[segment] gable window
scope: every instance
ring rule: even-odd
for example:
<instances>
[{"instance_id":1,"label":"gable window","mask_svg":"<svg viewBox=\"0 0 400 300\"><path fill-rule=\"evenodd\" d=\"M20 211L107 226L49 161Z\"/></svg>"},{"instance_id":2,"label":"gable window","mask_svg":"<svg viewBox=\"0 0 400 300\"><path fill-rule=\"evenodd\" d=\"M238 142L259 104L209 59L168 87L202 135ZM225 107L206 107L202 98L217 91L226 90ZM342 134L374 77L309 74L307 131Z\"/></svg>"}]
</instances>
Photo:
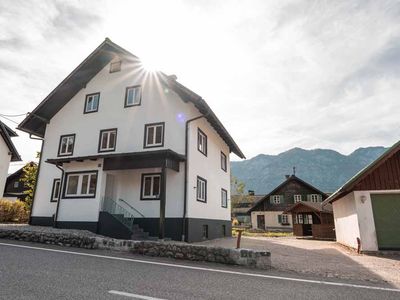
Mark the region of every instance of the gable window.
<instances>
[{"instance_id":1,"label":"gable window","mask_svg":"<svg viewBox=\"0 0 400 300\"><path fill-rule=\"evenodd\" d=\"M110 63L110 71L108 72L112 73L121 71L121 61L118 61Z\"/></svg>"},{"instance_id":2,"label":"gable window","mask_svg":"<svg viewBox=\"0 0 400 300\"><path fill-rule=\"evenodd\" d=\"M154 173L150 174L142 174L141 193L141 200L158 200L160 199L161 189L161 173Z\"/></svg>"},{"instance_id":3,"label":"gable window","mask_svg":"<svg viewBox=\"0 0 400 300\"><path fill-rule=\"evenodd\" d=\"M18 188L19 186L19 181L15 181L13 185L14 188Z\"/></svg>"},{"instance_id":4,"label":"gable window","mask_svg":"<svg viewBox=\"0 0 400 300\"><path fill-rule=\"evenodd\" d=\"M164 122L159 123L147 124L145 126L145 131L144 148L161 147L163 146L164 142Z\"/></svg>"},{"instance_id":5,"label":"gable window","mask_svg":"<svg viewBox=\"0 0 400 300\"><path fill-rule=\"evenodd\" d=\"M321 195L317 194L311 194L310 197L310 201L316 203L316 202L320 202L321 200Z\"/></svg>"},{"instance_id":6,"label":"gable window","mask_svg":"<svg viewBox=\"0 0 400 300\"><path fill-rule=\"evenodd\" d=\"M274 204L280 204L281 202L281 196L279 195L272 195L271 198L271 202Z\"/></svg>"},{"instance_id":7,"label":"gable window","mask_svg":"<svg viewBox=\"0 0 400 300\"><path fill-rule=\"evenodd\" d=\"M221 205L223 208L227 208L228 207L227 194L227 190L223 189L221 189Z\"/></svg>"},{"instance_id":8,"label":"gable window","mask_svg":"<svg viewBox=\"0 0 400 300\"><path fill-rule=\"evenodd\" d=\"M92 93L94 94L90 94L86 95L85 106L85 108L84 113L91 113L96 112L98 111L99 103L100 93Z\"/></svg>"},{"instance_id":9,"label":"gable window","mask_svg":"<svg viewBox=\"0 0 400 300\"><path fill-rule=\"evenodd\" d=\"M227 170L227 157L222 151L221 153L221 169L226 172Z\"/></svg>"},{"instance_id":10,"label":"gable window","mask_svg":"<svg viewBox=\"0 0 400 300\"><path fill-rule=\"evenodd\" d=\"M207 182L205 179L198 176L197 177L197 185L196 190L197 198L196 196L197 201L203 202L207 202Z\"/></svg>"},{"instance_id":11,"label":"gable window","mask_svg":"<svg viewBox=\"0 0 400 300\"><path fill-rule=\"evenodd\" d=\"M58 152L58 156L68 156L73 154L75 137L75 134L72 134L68 135L62 135L60 138L59 148Z\"/></svg>"},{"instance_id":12,"label":"gable window","mask_svg":"<svg viewBox=\"0 0 400 300\"><path fill-rule=\"evenodd\" d=\"M207 156L207 137L205 133L198 128L198 150L206 156Z\"/></svg>"},{"instance_id":13,"label":"gable window","mask_svg":"<svg viewBox=\"0 0 400 300\"><path fill-rule=\"evenodd\" d=\"M294 195L294 203L297 203L302 201L302 195Z\"/></svg>"},{"instance_id":14,"label":"gable window","mask_svg":"<svg viewBox=\"0 0 400 300\"><path fill-rule=\"evenodd\" d=\"M53 182L51 197L50 202L57 202L59 200L60 190L60 186L61 182L60 179L54 179Z\"/></svg>"},{"instance_id":15,"label":"gable window","mask_svg":"<svg viewBox=\"0 0 400 300\"><path fill-rule=\"evenodd\" d=\"M72 173L66 173L66 185L64 191L64 198L94 198L96 193L97 179L97 171L88 171L90 172Z\"/></svg>"},{"instance_id":16,"label":"gable window","mask_svg":"<svg viewBox=\"0 0 400 300\"><path fill-rule=\"evenodd\" d=\"M117 130L116 128L114 129L110 129L102 130L100 131L99 144L98 152L106 152L115 151L116 147Z\"/></svg>"},{"instance_id":17,"label":"gable window","mask_svg":"<svg viewBox=\"0 0 400 300\"><path fill-rule=\"evenodd\" d=\"M125 101L124 107L126 107L137 106L141 104L141 87L139 86L132 86L126 88Z\"/></svg>"}]
</instances>

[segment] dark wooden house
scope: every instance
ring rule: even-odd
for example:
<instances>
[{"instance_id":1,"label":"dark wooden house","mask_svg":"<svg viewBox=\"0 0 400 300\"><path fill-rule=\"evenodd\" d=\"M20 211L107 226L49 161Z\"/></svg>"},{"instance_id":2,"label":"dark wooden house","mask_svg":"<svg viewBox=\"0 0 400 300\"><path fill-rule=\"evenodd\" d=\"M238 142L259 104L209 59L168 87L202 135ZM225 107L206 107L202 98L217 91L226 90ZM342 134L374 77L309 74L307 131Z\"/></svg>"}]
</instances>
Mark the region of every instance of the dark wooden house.
<instances>
[{"instance_id":1,"label":"dark wooden house","mask_svg":"<svg viewBox=\"0 0 400 300\"><path fill-rule=\"evenodd\" d=\"M27 190L27 188L25 185L21 180L21 179L23 175L23 168L20 168L20 169L13 173L8 176L6 180L3 197L7 199L14 200L18 199L24 201L26 194L23 192ZM28 164L35 164L37 163L31 162Z\"/></svg>"}]
</instances>

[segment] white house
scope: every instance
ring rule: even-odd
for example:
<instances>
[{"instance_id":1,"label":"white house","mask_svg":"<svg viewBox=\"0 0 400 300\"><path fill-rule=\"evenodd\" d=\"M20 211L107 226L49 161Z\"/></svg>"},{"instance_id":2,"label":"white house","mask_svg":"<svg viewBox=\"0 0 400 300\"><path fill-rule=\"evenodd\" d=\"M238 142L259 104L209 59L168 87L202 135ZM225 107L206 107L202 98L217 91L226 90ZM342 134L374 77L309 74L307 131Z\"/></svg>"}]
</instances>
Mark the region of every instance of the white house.
<instances>
[{"instance_id":1,"label":"white house","mask_svg":"<svg viewBox=\"0 0 400 300\"><path fill-rule=\"evenodd\" d=\"M400 250L400 141L388 150L380 157L358 173L327 199L322 204L332 203L333 208L336 237L338 242L353 248L357 248L360 240L361 251L365 252L383 250Z\"/></svg>"},{"instance_id":2,"label":"white house","mask_svg":"<svg viewBox=\"0 0 400 300\"><path fill-rule=\"evenodd\" d=\"M0 142L0 196L3 196L4 192L5 185L8 173L10 162L21 161L21 158L16 149L12 141L11 142L11 137L15 137L18 136L15 131L14 131L2 122L0 120L0 137L1 135Z\"/></svg>"},{"instance_id":3,"label":"white house","mask_svg":"<svg viewBox=\"0 0 400 300\"><path fill-rule=\"evenodd\" d=\"M153 236L190 242L230 235L231 226L230 211L230 152L244 158L243 154L227 131L207 104L201 97L177 82L176 77L146 71L137 57L107 39L95 50L35 108L19 126L20 129L43 139L38 179L30 221L34 225L52 225L57 227L86 229L106 235L123 238L136 237L143 230Z\"/></svg>"}]
</instances>

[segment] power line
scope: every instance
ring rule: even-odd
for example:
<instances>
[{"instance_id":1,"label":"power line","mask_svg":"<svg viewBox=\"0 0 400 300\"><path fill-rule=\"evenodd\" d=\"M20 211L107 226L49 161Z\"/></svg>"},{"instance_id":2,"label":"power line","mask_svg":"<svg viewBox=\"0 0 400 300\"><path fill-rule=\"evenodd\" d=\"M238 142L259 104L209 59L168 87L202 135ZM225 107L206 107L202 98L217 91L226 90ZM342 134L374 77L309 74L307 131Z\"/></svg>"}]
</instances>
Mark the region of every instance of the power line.
<instances>
[{"instance_id":1,"label":"power line","mask_svg":"<svg viewBox=\"0 0 400 300\"><path fill-rule=\"evenodd\" d=\"M19 123L13 120L9 119L9 118L2 115L0 115L0 117L4 118L5 119L18 125L19 125Z\"/></svg>"}]
</instances>

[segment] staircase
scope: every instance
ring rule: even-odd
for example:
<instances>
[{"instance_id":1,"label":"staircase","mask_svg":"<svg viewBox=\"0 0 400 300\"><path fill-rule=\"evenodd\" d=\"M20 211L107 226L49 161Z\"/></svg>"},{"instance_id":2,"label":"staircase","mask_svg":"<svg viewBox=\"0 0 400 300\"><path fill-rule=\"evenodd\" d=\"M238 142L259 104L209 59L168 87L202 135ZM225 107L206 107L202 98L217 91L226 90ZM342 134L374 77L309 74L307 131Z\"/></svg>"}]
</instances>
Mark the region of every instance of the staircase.
<instances>
[{"instance_id":1,"label":"staircase","mask_svg":"<svg viewBox=\"0 0 400 300\"><path fill-rule=\"evenodd\" d=\"M122 199L119 199L119 203L113 199L105 197L102 200L102 207L101 212L105 212L112 216L112 219L117 222L125 228L125 230L117 230L121 232L116 232L113 237L120 238L122 233L124 236L129 235L131 239L136 240L140 240L149 239L149 233L145 231L136 224L134 224L135 215L139 215L144 218L144 215L142 214ZM124 206L120 205L123 201L125 204ZM115 223L113 227L119 227ZM110 218L108 222L112 222ZM107 233L111 236L113 234Z\"/></svg>"}]
</instances>

